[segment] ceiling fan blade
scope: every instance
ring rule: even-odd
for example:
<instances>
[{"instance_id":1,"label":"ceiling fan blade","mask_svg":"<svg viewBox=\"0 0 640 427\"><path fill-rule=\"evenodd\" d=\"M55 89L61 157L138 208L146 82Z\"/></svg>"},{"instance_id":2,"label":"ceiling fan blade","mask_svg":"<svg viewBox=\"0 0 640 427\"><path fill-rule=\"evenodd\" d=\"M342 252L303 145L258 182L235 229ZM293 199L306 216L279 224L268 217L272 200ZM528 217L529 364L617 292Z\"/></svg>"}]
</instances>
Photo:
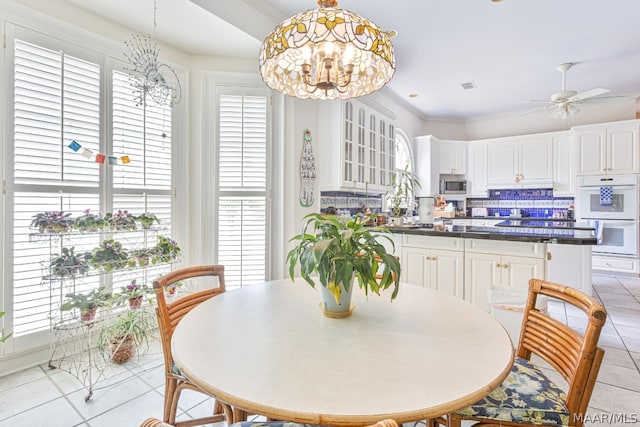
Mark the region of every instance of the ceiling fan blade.
<instances>
[{"instance_id":1,"label":"ceiling fan blade","mask_svg":"<svg viewBox=\"0 0 640 427\"><path fill-rule=\"evenodd\" d=\"M608 103L624 101L629 99L633 96L629 95L621 95L617 96L611 96L592 98L586 99L582 102L591 104L598 103Z\"/></svg>"},{"instance_id":2,"label":"ceiling fan blade","mask_svg":"<svg viewBox=\"0 0 640 427\"><path fill-rule=\"evenodd\" d=\"M577 94L567 99L567 101L571 102L580 101L589 98L604 94L610 92L610 90L609 89L599 88L593 88L595 89L588 90Z\"/></svg>"},{"instance_id":3,"label":"ceiling fan blade","mask_svg":"<svg viewBox=\"0 0 640 427\"><path fill-rule=\"evenodd\" d=\"M532 109L521 112L515 114L510 116L510 118L514 118L523 116L528 114L533 113L537 111L541 111L549 108L553 106L551 105L547 105L549 106L545 106ZM547 102L549 101L544 101Z\"/></svg>"},{"instance_id":4,"label":"ceiling fan blade","mask_svg":"<svg viewBox=\"0 0 640 427\"><path fill-rule=\"evenodd\" d=\"M530 100L526 102L529 103L541 103L552 104L552 102L548 100Z\"/></svg>"}]
</instances>

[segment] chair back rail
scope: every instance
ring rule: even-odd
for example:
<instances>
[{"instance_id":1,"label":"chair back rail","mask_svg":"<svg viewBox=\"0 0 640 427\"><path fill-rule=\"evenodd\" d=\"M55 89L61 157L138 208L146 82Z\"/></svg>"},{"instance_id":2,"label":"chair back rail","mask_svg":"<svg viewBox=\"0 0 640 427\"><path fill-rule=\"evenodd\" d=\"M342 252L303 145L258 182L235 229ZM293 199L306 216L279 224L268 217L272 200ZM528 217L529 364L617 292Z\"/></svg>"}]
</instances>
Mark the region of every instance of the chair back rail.
<instances>
[{"instance_id":1,"label":"chair back rail","mask_svg":"<svg viewBox=\"0 0 640 427\"><path fill-rule=\"evenodd\" d=\"M224 265L201 265L181 268L163 275L152 282L157 302L156 312L165 366L165 405L163 418L167 425L175 423L180 426L201 425L225 420L231 421L231 409L225 404L216 399L212 416L175 422L179 397L182 390L189 389L206 394L182 375L174 372L174 365L171 350L171 341L175 328L184 316L201 303L225 291L224 272ZM194 292L177 298L169 303L164 293L167 287L181 281L205 276L218 278L218 287ZM163 427L166 424L158 424Z\"/></svg>"},{"instance_id":2,"label":"chair back rail","mask_svg":"<svg viewBox=\"0 0 640 427\"><path fill-rule=\"evenodd\" d=\"M587 409L599 369L604 353L597 345L607 315L604 306L592 297L567 286L532 278L529 282L529 297L526 305L517 356L530 359L533 352L555 368L562 375L569 385L566 404L572 418L577 414L584 413ZM582 336L563 323L539 312L535 307L537 295L544 295L551 298L556 298L579 308L586 314L588 322L584 335Z\"/></svg>"}]
</instances>

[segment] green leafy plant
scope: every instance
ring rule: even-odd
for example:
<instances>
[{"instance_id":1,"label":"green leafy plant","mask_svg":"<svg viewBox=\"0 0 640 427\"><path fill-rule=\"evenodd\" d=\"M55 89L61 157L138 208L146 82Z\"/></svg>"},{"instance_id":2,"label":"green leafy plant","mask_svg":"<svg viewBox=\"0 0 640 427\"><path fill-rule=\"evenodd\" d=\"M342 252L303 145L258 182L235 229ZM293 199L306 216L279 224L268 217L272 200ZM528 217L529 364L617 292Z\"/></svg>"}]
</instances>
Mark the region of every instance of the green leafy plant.
<instances>
[{"instance_id":1,"label":"green leafy plant","mask_svg":"<svg viewBox=\"0 0 640 427\"><path fill-rule=\"evenodd\" d=\"M37 228L40 233L63 233L69 231L74 223L70 213L66 213L63 211L48 211L34 215L30 226L33 228Z\"/></svg>"},{"instance_id":2,"label":"green leafy plant","mask_svg":"<svg viewBox=\"0 0 640 427\"><path fill-rule=\"evenodd\" d=\"M153 293L153 289L145 284L137 284L137 280L133 279L129 284L120 288L120 292L114 295L114 299L113 300L115 305L122 305L130 300L145 296Z\"/></svg>"},{"instance_id":3,"label":"green leafy plant","mask_svg":"<svg viewBox=\"0 0 640 427\"><path fill-rule=\"evenodd\" d=\"M160 223L160 221L155 214L148 212L144 212L146 213L141 214L136 217L136 219L141 225L143 229L149 229L153 227L154 223Z\"/></svg>"},{"instance_id":4,"label":"green leafy plant","mask_svg":"<svg viewBox=\"0 0 640 427\"><path fill-rule=\"evenodd\" d=\"M50 267L53 275L62 278L73 278L78 276L85 275L89 272L90 268L89 262L92 257L92 253L87 251L80 253L75 253L74 247L69 248L63 247L60 254L55 254L50 261Z\"/></svg>"},{"instance_id":5,"label":"green leafy plant","mask_svg":"<svg viewBox=\"0 0 640 427\"><path fill-rule=\"evenodd\" d=\"M90 209L86 209L83 214L76 218L73 226L76 230L82 231L95 232L109 226L109 224L101 213L94 214L90 212Z\"/></svg>"},{"instance_id":6,"label":"green leafy plant","mask_svg":"<svg viewBox=\"0 0 640 427\"><path fill-rule=\"evenodd\" d=\"M159 235L157 245L153 248L152 253L152 264L164 262L170 262L176 259L180 256L181 249L177 243L173 240L171 238Z\"/></svg>"},{"instance_id":7,"label":"green leafy plant","mask_svg":"<svg viewBox=\"0 0 640 427\"><path fill-rule=\"evenodd\" d=\"M97 309L104 306L108 305L112 299L112 294L103 286L85 293L67 293L65 296L65 300L61 306L60 311L69 311L77 308L80 312L82 320L91 320Z\"/></svg>"},{"instance_id":8,"label":"green leafy plant","mask_svg":"<svg viewBox=\"0 0 640 427\"><path fill-rule=\"evenodd\" d=\"M317 273L320 283L332 292L337 302L340 296L340 283L346 290L350 289L352 278L355 276L359 285L368 296L369 291L379 295L381 290L394 286L391 300L397 296L401 269L399 262L393 255L388 254L384 246L380 243L379 238L388 239L393 246L393 240L382 233L389 232L385 227L365 227L361 218L351 219L339 217L324 217L316 212L305 216L306 221L301 232L289 240L299 242L288 254L289 274L293 281L295 270L295 265L300 264L300 276L313 287L316 285L310 274ZM381 270L382 263L386 267ZM380 270L380 277L376 278Z\"/></svg>"},{"instance_id":9,"label":"green leafy plant","mask_svg":"<svg viewBox=\"0 0 640 427\"><path fill-rule=\"evenodd\" d=\"M136 265L143 267L148 265L152 257L154 252L153 248L139 248L141 249L136 249L130 252L130 257Z\"/></svg>"},{"instance_id":10,"label":"green leafy plant","mask_svg":"<svg viewBox=\"0 0 640 427\"><path fill-rule=\"evenodd\" d=\"M127 252L123 248L121 243L112 239L108 239L103 241L99 247L94 249L90 261L91 266L97 269L102 269L108 272L125 268L129 265L129 257Z\"/></svg>"},{"instance_id":11,"label":"green leafy plant","mask_svg":"<svg viewBox=\"0 0 640 427\"><path fill-rule=\"evenodd\" d=\"M119 210L113 213L106 213L105 218L111 229L121 231L133 231L137 230L137 226L136 217L128 212L127 210Z\"/></svg>"},{"instance_id":12,"label":"green leafy plant","mask_svg":"<svg viewBox=\"0 0 640 427\"><path fill-rule=\"evenodd\" d=\"M12 335L11 333L7 335L4 335L0 336L0 343L2 343L6 341ZM2 318L5 314L5 312L4 311L0 311L0 318Z\"/></svg>"},{"instance_id":13,"label":"green leafy plant","mask_svg":"<svg viewBox=\"0 0 640 427\"><path fill-rule=\"evenodd\" d=\"M146 310L126 310L117 315L113 321L105 323L98 333L97 345L101 353L116 363L123 363L130 359L144 345L148 345L148 340L150 333L155 326L155 318L151 313Z\"/></svg>"},{"instance_id":14,"label":"green leafy plant","mask_svg":"<svg viewBox=\"0 0 640 427\"><path fill-rule=\"evenodd\" d=\"M392 217L398 217L402 216L402 210L413 209L414 203L415 190L421 188L419 181L415 175L408 170L408 165L401 171L396 171L392 176L392 189L386 193L391 209Z\"/></svg>"}]
</instances>

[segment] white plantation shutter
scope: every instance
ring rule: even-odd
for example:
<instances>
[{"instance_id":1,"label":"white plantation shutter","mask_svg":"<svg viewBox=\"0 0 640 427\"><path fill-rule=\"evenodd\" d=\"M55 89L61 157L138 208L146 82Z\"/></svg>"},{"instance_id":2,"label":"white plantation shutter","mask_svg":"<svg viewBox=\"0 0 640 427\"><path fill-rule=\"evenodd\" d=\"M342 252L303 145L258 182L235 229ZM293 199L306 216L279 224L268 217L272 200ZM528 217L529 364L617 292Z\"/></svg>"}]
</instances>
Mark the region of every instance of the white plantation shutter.
<instances>
[{"instance_id":1,"label":"white plantation shutter","mask_svg":"<svg viewBox=\"0 0 640 427\"><path fill-rule=\"evenodd\" d=\"M266 261L267 164L267 99L265 95L230 95L224 94L219 96L219 165L218 234L218 262L225 266L225 279L227 287L239 287L264 281L266 276Z\"/></svg>"},{"instance_id":2,"label":"white plantation shutter","mask_svg":"<svg viewBox=\"0 0 640 427\"><path fill-rule=\"evenodd\" d=\"M94 152L99 152L99 140L100 66L54 51L16 40L15 45L15 154L14 177L16 184L32 184L66 186L98 186L98 164L89 162L82 156L67 147L73 139Z\"/></svg>"},{"instance_id":3,"label":"white plantation shutter","mask_svg":"<svg viewBox=\"0 0 640 427\"><path fill-rule=\"evenodd\" d=\"M145 108L136 104L132 95L133 91L132 83L128 75L122 72L113 71L113 156L120 157L127 154L130 158L132 163L113 169L113 184L115 188L125 188L156 189L170 191L171 187L171 108L167 106L159 106L151 101Z\"/></svg>"},{"instance_id":4,"label":"white plantation shutter","mask_svg":"<svg viewBox=\"0 0 640 427\"><path fill-rule=\"evenodd\" d=\"M78 216L85 209L99 210L98 186L99 182L98 166L67 147L73 140L94 152L99 152L100 114L100 65L20 40L15 40L14 100L13 225L13 333L16 338L32 333L48 330L51 299L48 283L42 279L47 273L48 264L44 261L53 253L60 253L61 239L50 240L31 236L29 226L34 213L60 209ZM96 246L97 237L94 242L82 241L75 249L80 250L83 244Z\"/></svg>"},{"instance_id":5,"label":"white plantation shutter","mask_svg":"<svg viewBox=\"0 0 640 427\"><path fill-rule=\"evenodd\" d=\"M49 257L60 252L61 247L74 247L76 252L91 250L99 245L100 237L97 233L84 236L44 238L28 228L34 214L58 209L79 217L87 208L94 213L122 209L134 214L153 211L161 220L164 235L171 234L172 198L172 111L170 107L153 105L137 106L133 100L133 90L128 75L119 71L104 74L101 54L24 29L17 29L15 38L8 39L9 58L13 60L13 112L13 142L7 162L9 183L7 194L8 217L12 220L13 234L6 246L4 293L10 296L7 317L11 339L2 347L5 352L18 352L49 343L50 311L57 309L64 295L52 295L47 279ZM77 282L75 292L84 292L97 287L104 276L95 275ZM118 233L119 238L131 245L145 238L156 241L156 235L151 233ZM94 161L96 152L117 157L118 165L99 164ZM132 277L124 274L113 274L113 285L116 289ZM151 279L169 269L165 266L148 269L146 277ZM68 147L73 139L83 147L77 153ZM112 122L105 124L105 107L113 112ZM82 149L90 149L95 155L89 159L82 156ZM131 164L123 165L119 158L124 155L130 156ZM111 99L103 99L105 93L113 93ZM113 91L105 90L111 84Z\"/></svg>"}]
</instances>

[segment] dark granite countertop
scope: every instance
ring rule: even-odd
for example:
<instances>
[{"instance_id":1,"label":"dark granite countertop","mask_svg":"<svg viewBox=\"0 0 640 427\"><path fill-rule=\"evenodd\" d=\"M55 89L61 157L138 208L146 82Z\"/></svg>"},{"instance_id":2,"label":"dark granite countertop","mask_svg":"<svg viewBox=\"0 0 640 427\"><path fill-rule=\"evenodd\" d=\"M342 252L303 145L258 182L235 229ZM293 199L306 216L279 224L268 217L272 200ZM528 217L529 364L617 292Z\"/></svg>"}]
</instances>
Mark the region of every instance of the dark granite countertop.
<instances>
[{"instance_id":1,"label":"dark granite countertop","mask_svg":"<svg viewBox=\"0 0 640 427\"><path fill-rule=\"evenodd\" d=\"M424 226L402 226L398 227L392 226L387 227L391 232L396 233L412 234L429 236L456 237L481 239L547 243L551 243L581 245L595 245L597 240L592 231L579 229L567 228L560 229L556 228L515 227L511 226L493 227L449 225L441 225L437 224L432 228L428 228Z\"/></svg>"}]
</instances>

